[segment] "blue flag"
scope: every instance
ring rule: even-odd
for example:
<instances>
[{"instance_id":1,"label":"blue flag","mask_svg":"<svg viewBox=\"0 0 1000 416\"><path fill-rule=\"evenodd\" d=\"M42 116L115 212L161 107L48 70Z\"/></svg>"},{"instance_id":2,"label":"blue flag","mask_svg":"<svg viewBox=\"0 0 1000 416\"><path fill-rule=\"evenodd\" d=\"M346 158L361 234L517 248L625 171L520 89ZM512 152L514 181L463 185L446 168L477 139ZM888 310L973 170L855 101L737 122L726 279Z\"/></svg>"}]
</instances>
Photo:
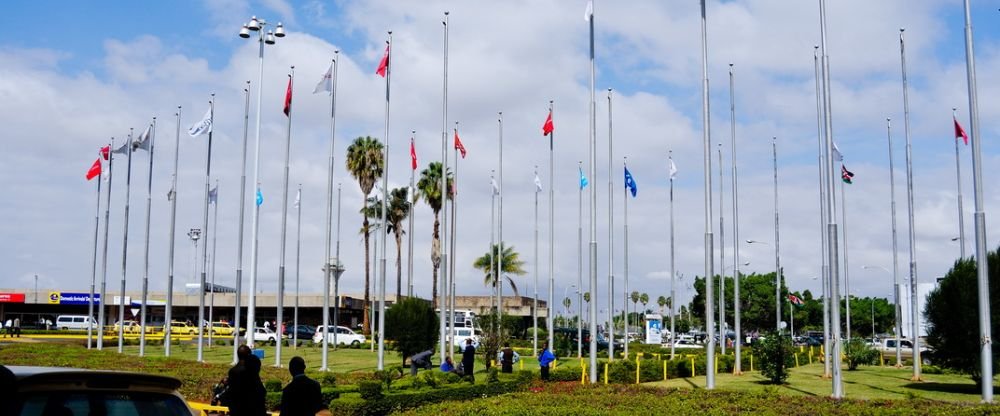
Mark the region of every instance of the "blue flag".
<instances>
[{"instance_id":1,"label":"blue flag","mask_svg":"<svg viewBox=\"0 0 1000 416\"><path fill-rule=\"evenodd\" d=\"M588 184L588 181L582 170L582 168L579 168L580 182L580 188L581 190L585 188Z\"/></svg>"},{"instance_id":2,"label":"blue flag","mask_svg":"<svg viewBox=\"0 0 1000 416\"><path fill-rule=\"evenodd\" d=\"M625 166L624 171L624 182L625 186L629 189L633 197L636 197L637 191L637 186L635 181L629 170Z\"/></svg>"},{"instance_id":3,"label":"blue flag","mask_svg":"<svg viewBox=\"0 0 1000 416\"><path fill-rule=\"evenodd\" d=\"M258 188L256 194L256 205L258 206L262 205L263 201L263 197L260 188Z\"/></svg>"}]
</instances>

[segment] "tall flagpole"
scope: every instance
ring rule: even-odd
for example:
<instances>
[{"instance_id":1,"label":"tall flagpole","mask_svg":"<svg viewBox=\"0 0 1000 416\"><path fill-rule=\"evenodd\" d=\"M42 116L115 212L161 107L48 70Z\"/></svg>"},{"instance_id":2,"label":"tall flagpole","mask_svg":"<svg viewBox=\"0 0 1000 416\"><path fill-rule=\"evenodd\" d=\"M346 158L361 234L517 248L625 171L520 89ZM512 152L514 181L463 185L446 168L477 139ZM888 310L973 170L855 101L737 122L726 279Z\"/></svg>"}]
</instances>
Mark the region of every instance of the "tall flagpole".
<instances>
[{"instance_id":1,"label":"tall flagpole","mask_svg":"<svg viewBox=\"0 0 1000 416\"><path fill-rule=\"evenodd\" d=\"M589 378L591 383L598 383L597 358L597 289L598 285L597 274L597 225L596 221L597 203L597 197L596 186L590 188L590 230L589 234L590 240L589 244L590 262L590 292L593 305L590 311L590 371ZM590 8L587 17L589 22L590 50L590 75L589 142L589 169L592 180L596 180L596 112L595 89L595 44L594 37L595 19L593 9L594 0L590 0ZM550 313L553 305L549 305Z\"/></svg>"},{"instance_id":2,"label":"tall flagpole","mask_svg":"<svg viewBox=\"0 0 1000 416\"><path fill-rule=\"evenodd\" d=\"M411 168L411 173L410 177L409 190L408 227L408 244L407 267L407 297L413 297L413 230L414 216L415 212L413 208L416 201L415 180L415 174L416 168ZM410 133L415 136L415 130ZM411 146L413 138L411 135Z\"/></svg>"},{"instance_id":3,"label":"tall flagpole","mask_svg":"<svg viewBox=\"0 0 1000 416\"><path fill-rule=\"evenodd\" d=\"M989 288L986 240L985 215L983 204L982 179L982 168L979 115L971 18L969 0L964 1L965 20L965 34L967 77L969 96L970 127L972 132L972 159L975 208L974 217L975 227L979 323L981 350L981 376L982 402L993 403L993 375L991 325L989 297Z\"/></svg>"},{"instance_id":4,"label":"tall flagpole","mask_svg":"<svg viewBox=\"0 0 1000 416\"><path fill-rule=\"evenodd\" d=\"M538 289L538 265L539 261L538 252L538 190L537 185L534 194L534 272L533 297L532 326L533 330L532 347L532 355L537 357L538 343L537 329L538 325L537 307ZM538 177L537 165L535 165L534 173L536 181Z\"/></svg>"},{"instance_id":5,"label":"tall flagpole","mask_svg":"<svg viewBox=\"0 0 1000 416\"><path fill-rule=\"evenodd\" d=\"M614 209L613 198L614 192L613 187L613 155L612 104L613 92L609 87L607 96L608 102L608 173L609 171L608 194L608 233L609 237L608 250L608 320L610 327L608 342L608 354L610 362L614 360L614 296L614 222L613 217ZM626 316L623 341L626 353L625 357L627 360L627 335L628 331L627 312L627 301L623 305L626 312ZM627 290L624 296L628 297Z\"/></svg>"},{"instance_id":6,"label":"tall flagpole","mask_svg":"<svg viewBox=\"0 0 1000 416\"><path fill-rule=\"evenodd\" d=\"M552 130L549 134L550 143L549 162L549 224L549 256L548 260L549 266L549 292L546 317L550 348L554 346L554 331L550 330L553 328L553 316L551 312L554 304L554 293L555 289L554 280L554 174L554 125ZM580 347L582 328L578 322L578 356L580 356ZM550 116L554 111L554 101L550 99L549 104ZM578 294L582 292L582 285L578 285ZM579 304L582 304L582 293L578 298Z\"/></svg>"},{"instance_id":7,"label":"tall flagpole","mask_svg":"<svg viewBox=\"0 0 1000 416\"><path fill-rule=\"evenodd\" d=\"M232 362L237 364L238 360L237 353L240 343L241 313L243 257L244 239L244 223L246 192L246 165L248 138L250 98L249 93L250 81L248 80L244 89L245 102L244 113L243 140L241 162L240 193L239 204L236 270L236 289L234 305L234 317L233 348ZM247 327L249 331L253 331L253 327L249 325Z\"/></svg>"},{"instance_id":8,"label":"tall flagpole","mask_svg":"<svg viewBox=\"0 0 1000 416\"><path fill-rule=\"evenodd\" d=\"M210 294L208 320L209 324L208 335L208 344L210 349L213 342L212 322L214 322L214 297L216 290L215 276L216 274L216 255L218 224L218 194L219 180L216 178L215 191L214 197L210 201L213 205L213 209L212 230L211 234L212 240L211 267L211 282L210 286L212 290Z\"/></svg>"},{"instance_id":9,"label":"tall flagpole","mask_svg":"<svg viewBox=\"0 0 1000 416\"><path fill-rule=\"evenodd\" d=\"M296 238L295 271L295 302L293 314L293 326L292 330L293 336L293 348L297 349L298 345L299 305L300 307L300 270L301 248L301 192L302 188L301 183L298 186L295 206L296 210ZM324 293L324 297L328 296Z\"/></svg>"},{"instance_id":10,"label":"tall flagpole","mask_svg":"<svg viewBox=\"0 0 1000 416\"><path fill-rule=\"evenodd\" d=\"M88 317L92 317L94 313L95 288L97 272L98 244L100 220L101 183L104 179L98 176L96 186L96 205L94 235L94 251L92 263L92 277L88 302ZM93 342L93 326L88 323L87 328L87 348L91 350ZM99 150L99 163L103 165L103 150ZM110 155L111 150L109 145L108 151Z\"/></svg>"},{"instance_id":11,"label":"tall flagpole","mask_svg":"<svg viewBox=\"0 0 1000 416\"><path fill-rule=\"evenodd\" d=\"M197 362L203 362L204 338L205 327L204 323L206 274L207 242L201 246L201 267L199 291L198 327L197 350ZM211 162L211 154L213 135L213 129L210 129L207 142L206 161L206 171L204 193L203 222L202 229L208 232L209 213ZM211 119L214 127L214 99L215 95L213 92L210 102ZM248 328L248 332L253 330Z\"/></svg>"},{"instance_id":12,"label":"tall flagpole","mask_svg":"<svg viewBox=\"0 0 1000 416\"><path fill-rule=\"evenodd\" d=\"M719 163L719 208L720 216L719 221L720 227L719 232L720 272L718 294L719 295L718 304L719 321L718 323L720 346L720 353L726 355L726 340L725 299L724 293L725 283L725 262L724 211L724 190L723 167L722 145L721 140L717 145Z\"/></svg>"},{"instance_id":13,"label":"tall flagpole","mask_svg":"<svg viewBox=\"0 0 1000 416\"><path fill-rule=\"evenodd\" d=\"M328 371L329 328L330 322L329 310L330 306L330 281L335 272L331 267L331 241L333 209L332 207L335 159L335 141L337 78L339 50L335 50L332 61L331 98L330 137L330 147L328 165L328 176L325 219L325 245L323 263L324 280L323 293L323 327L321 363L320 371ZM338 321L334 320L335 326Z\"/></svg>"},{"instance_id":14,"label":"tall flagpole","mask_svg":"<svg viewBox=\"0 0 1000 416\"><path fill-rule=\"evenodd\" d=\"M391 61L392 31L388 31L388 56L390 60L386 68L386 96L384 137L385 143L383 151L382 198L380 221L382 227L386 227L386 221L388 200L389 150L390 139L389 132L390 88L391 72L392 68ZM386 241L387 234L384 229L380 231L381 256L379 263L379 303L378 310L379 314L377 334L378 340L378 353L377 370L384 370L384 354L385 350L384 341L385 305L386 289L386 254L387 250Z\"/></svg>"},{"instance_id":15,"label":"tall flagpole","mask_svg":"<svg viewBox=\"0 0 1000 416\"><path fill-rule=\"evenodd\" d=\"M913 345L913 372L911 380L918 382L921 378L920 343L919 337L920 317L916 261L914 211L911 144L909 122L908 89L906 70L904 33L905 29L901 28L899 33L902 75L904 110L904 129L906 140L906 157L909 239L909 249L910 261L909 266L910 288L911 338Z\"/></svg>"},{"instance_id":16,"label":"tall flagpole","mask_svg":"<svg viewBox=\"0 0 1000 416\"><path fill-rule=\"evenodd\" d=\"M821 281L823 301L823 319L824 343L823 347L824 357L824 374L823 378L827 379L831 377L831 369L830 360L831 356L830 329L830 293L829 289L830 273L827 254L828 250L827 226L829 213L826 203L826 177L828 170L825 165L824 150L824 127L823 122L824 116L821 83L822 78L819 57L819 45L814 45L814 61L817 125L817 143L818 149L817 160L819 186L820 222L821 248L822 252L821 269L822 276Z\"/></svg>"},{"instance_id":17,"label":"tall flagpole","mask_svg":"<svg viewBox=\"0 0 1000 416\"><path fill-rule=\"evenodd\" d=\"M675 171L674 164L672 160L672 149L668 153L668 157L670 173L669 177L670 187L669 197L670 245L670 274L671 278L670 289L671 306L670 319L670 330L671 338L670 343L671 347L670 349L671 361L675 356L676 333L675 330L676 303L677 303L675 288L676 279L675 276L675 256L674 213L674 181Z\"/></svg>"},{"instance_id":18,"label":"tall flagpole","mask_svg":"<svg viewBox=\"0 0 1000 416\"><path fill-rule=\"evenodd\" d=\"M714 357L715 352L714 327L712 307L714 303L713 294L713 280L714 272L713 267L714 247L712 227L711 168L711 145L709 97L707 31L706 0L701 0L701 26L702 70L703 79L702 88L702 99L703 103L702 114L703 124L704 168L704 180L705 238L704 243L705 255L704 259L706 284L705 325L708 340L706 362L706 389L715 389L715 368Z\"/></svg>"},{"instance_id":19,"label":"tall flagpole","mask_svg":"<svg viewBox=\"0 0 1000 416\"><path fill-rule=\"evenodd\" d=\"M583 292L582 288L583 284L583 194L584 185L581 179L578 189L578 284L578 288L581 288L580 292ZM582 358L582 323L578 329L578 358ZM582 294L581 301L578 306L581 316L581 321L583 318ZM591 300L588 304L588 309L593 307L594 299L591 292ZM578 171L582 174L582 161L578 161Z\"/></svg>"},{"instance_id":20,"label":"tall flagpole","mask_svg":"<svg viewBox=\"0 0 1000 416\"><path fill-rule=\"evenodd\" d=\"M340 250L341 210L342 184L338 182L337 189L336 239L335 250L336 265L337 269L333 271L334 283L334 301L333 320L335 325L339 325L339 308L340 304L339 293L339 279L340 275L343 271L342 264L339 259ZM337 335L335 330L333 338L334 349L337 349Z\"/></svg>"},{"instance_id":21,"label":"tall flagpole","mask_svg":"<svg viewBox=\"0 0 1000 416\"><path fill-rule=\"evenodd\" d=\"M447 320L454 320L453 316L447 317L447 304L443 300L447 297L448 279L448 264L447 238L448 234L447 197L448 192L447 181L448 166L447 153L447 103L448 69L449 11L444 11L443 28L443 55L442 78L442 101L441 178L440 188L441 194L441 228L439 236L440 260L440 280L438 284L438 298L432 300L439 309L440 357L446 357Z\"/></svg>"},{"instance_id":22,"label":"tall flagpole","mask_svg":"<svg viewBox=\"0 0 1000 416\"><path fill-rule=\"evenodd\" d=\"M730 63L729 79L730 83L730 101L731 133L732 187L734 255L733 259L734 287L734 297L733 302L734 314L735 350L734 375L742 375L742 364L741 347L743 339L741 329L741 302L740 291L739 224L738 179L736 156L736 133L735 100L734 73L733 64Z\"/></svg>"},{"instance_id":23,"label":"tall flagpole","mask_svg":"<svg viewBox=\"0 0 1000 416\"><path fill-rule=\"evenodd\" d=\"M126 151L128 154L127 160L126 181L126 192L123 221L122 265L122 275L120 289L118 328L118 352L123 353L124 317L124 310L126 306L125 297L125 293L127 270L127 245L129 218L130 186L131 178L131 162L133 150L133 137L131 128L128 138Z\"/></svg>"},{"instance_id":24,"label":"tall flagpole","mask_svg":"<svg viewBox=\"0 0 1000 416\"><path fill-rule=\"evenodd\" d=\"M901 321L902 313L900 302L901 294L901 286L898 268L897 236L896 221L896 208L893 159L892 145L891 118L886 118L889 163L891 224L892 228L893 269L894 293L895 300L894 311L895 335L896 347L895 351L896 357L896 362L895 366L898 368L902 367L900 333L902 329L902 325Z\"/></svg>"},{"instance_id":25,"label":"tall flagpole","mask_svg":"<svg viewBox=\"0 0 1000 416\"><path fill-rule=\"evenodd\" d=\"M841 193L841 213L843 228L843 247L844 271L843 269L846 298L846 308L845 310L847 337L849 341L852 337L851 312L851 296L849 276L849 267L848 254L849 250L848 237L848 226L846 210L846 193L845 189L847 184L842 180L840 185Z\"/></svg>"},{"instance_id":26,"label":"tall flagpole","mask_svg":"<svg viewBox=\"0 0 1000 416\"><path fill-rule=\"evenodd\" d=\"M831 296L831 333L832 337L831 362L833 376L832 385L832 397L836 399L843 398L843 388L841 372L840 314L839 309L840 300L839 285L839 265L837 248L838 236L838 227L833 212L834 208L833 197L834 184L832 176L833 158L833 148L832 105L829 60L826 42L826 13L825 0L819 0L823 85L824 134L825 140L824 150L825 192L828 220L826 237L827 239L829 275L828 283L830 288L828 292Z\"/></svg>"},{"instance_id":27,"label":"tall flagpole","mask_svg":"<svg viewBox=\"0 0 1000 416\"><path fill-rule=\"evenodd\" d=\"M110 221L109 223L111 195L113 189L112 185L113 173L113 151L116 150L114 146L114 139L112 136L109 148L108 159L108 191L106 195L104 221L105 225L104 230L104 235L102 261L102 277L100 289L100 299L98 317L97 350L103 350L103 343L106 307L108 303L106 294L106 287L108 270L107 259L108 255L109 235Z\"/></svg>"},{"instance_id":28,"label":"tall flagpole","mask_svg":"<svg viewBox=\"0 0 1000 416\"><path fill-rule=\"evenodd\" d=\"M175 114L176 118L175 133L175 147L174 170L171 180L171 186L168 192L168 199L171 203L170 224L168 244L168 263L166 303L164 321L164 350L165 356L169 357L171 350L171 336L170 323L172 319L174 264L176 220L177 192L177 180L179 160L179 154L180 124L182 108L179 105Z\"/></svg>"},{"instance_id":29,"label":"tall flagpole","mask_svg":"<svg viewBox=\"0 0 1000 416\"><path fill-rule=\"evenodd\" d=\"M450 280L448 287L448 306L450 319L448 320L449 324L448 333L454 333L455 299L455 292L456 288L455 277L455 258L457 231L456 227L457 221L457 200L458 178L458 160L459 152L455 148L453 152L454 161L453 165L455 170L452 188L454 192L452 199L451 232L449 247L450 251L449 255L450 263L448 263ZM458 121L455 121L455 130L457 134ZM456 146L452 145L453 149Z\"/></svg>"},{"instance_id":30,"label":"tall flagpole","mask_svg":"<svg viewBox=\"0 0 1000 416\"><path fill-rule=\"evenodd\" d=\"M779 334L782 330L781 325L781 295L782 272L780 264L780 247L779 242L780 238L778 188L778 175L776 151L776 137L772 137L772 144L773 161L774 171L774 196L775 238L775 268L776 272L775 279L775 290L776 302L775 306L776 318L776 330Z\"/></svg>"},{"instance_id":31,"label":"tall flagpole","mask_svg":"<svg viewBox=\"0 0 1000 416\"><path fill-rule=\"evenodd\" d=\"M959 230L960 256L963 260L966 256L965 247L964 216L961 175L959 145L957 136L953 139L955 147L956 173L957 205L958 210ZM957 120L956 115L956 108L953 108L953 120Z\"/></svg>"},{"instance_id":32,"label":"tall flagpole","mask_svg":"<svg viewBox=\"0 0 1000 416\"><path fill-rule=\"evenodd\" d=\"M495 238L496 198L498 191L496 184L494 174L495 171L491 169L490 179L491 183L491 207L490 230L490 246L489 250L490 260L490 272L493 278L493 290L491 298L491 309L496 307L497 285L498 276L497 272L495 254L496 256L495 244L496 246Z\"/></svg>"},{"instance_id":33,"label":"tall flagpole","mask_svg":"<svg viewBox=\"0 0 1000 416\"><path fill-rule=\"evenodd\" d=\"M502 112L498 112L498 124L499 148L498 155L499 159L498 178L498 193L497 214L498 243L500 248L496 258L497 266L496 280L497 288L497 316L502 318L503 312L503 249L504 245L503 234L503 121ZM496 325L499 327L499 318Z\"/></svg>"},{"instance_id":34,"label":"tall flagpole","mask_svg":"<svg viewBox=\"0 0 1000 416\"><path fill-rule=\"evenodd\" d=\"M287 230L288 193L291 129L292 124L293 104L294 72L294 65L290 69L286 105L287 126L286 131L286 146L283 177L282 198L281 233L280 238L278 280L275 330L277 342L275 350L275 367L281 367L282 343L284 322L283 315L285 291L285 269Z\"/></svg>"},{"instance_id":35,"label":"tall flagpole","mask_svg":"<svg viewBox=\"0 0 1000 416\"><path fill-rule=\"evenodd\" d=\"M628 200L629 188L627 185L623 187L623 262L623 294L628 294L629 288L628 282L629 270L629 255ZM628 359L628 345L629 341L628 330L628 315L626 312L626 330L624 334L624 348L625 358ZM627 172L627 157L623 157L623 168ZM623 306L627 307L627 303L623 301Z\"/></svg>"},{"instance_id":36,"label":"tall flagpole","mask_svg":"<svg viewBox=\"0 0 1000 416\"><path fill-rule=\"evenodd\" d=\"M149 132L149 136L144 139L149 141L148 145L149 159L149 168L147 178L147 202L146 211L143 274L142 289L142 298L140 320L140 335L139 356L145 356L145 350L146 327L147 321L146 316L148 296L149 243L149 235L151 215L151 204L152 184L156 122L156 118L154 116Z\"/></svg>"}]
</instances>

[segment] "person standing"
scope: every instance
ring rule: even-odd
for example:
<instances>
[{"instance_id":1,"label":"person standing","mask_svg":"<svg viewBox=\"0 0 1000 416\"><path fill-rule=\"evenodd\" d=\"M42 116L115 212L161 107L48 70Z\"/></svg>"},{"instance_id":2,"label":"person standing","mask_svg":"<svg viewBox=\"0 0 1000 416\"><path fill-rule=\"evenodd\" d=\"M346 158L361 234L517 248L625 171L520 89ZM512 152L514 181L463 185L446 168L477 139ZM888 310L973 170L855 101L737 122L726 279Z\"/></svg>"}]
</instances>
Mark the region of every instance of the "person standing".
<instances>
[{"instance_id":1,"label":"person standing","mask_svg":"<svg viewBox=\"0 0 1000 416\"><path fill-rule=\"evenodd\" d=\"M519 360L519 354L511 348L509 342L505 342L504 347L499 353L499 361L501 365L501 373L513 373L513 364Z\"/></svg>"},{"instance_id":2,"label":"person standing","mask_svg":"<svg viewBox=\"0 0 1000 416\"><path fill-rule=\"evenodd\" d=\"M252 353L248 345L241 345L237 351L238 363L228 371L229 387L225 394L220 399L222 404L229 407L229 414L233 416L240 416L244 415L257 416L265 415L265 399L266 391L259 377L261 363L258 357Z\"/></svg>"},{"instance_id":3,"label":"person standing","mask_svg":"<svg viewBox=\"0 0 1000 416\"><path fill-rule=\"evenodd\" d=\"M13 321L13 328L15 336L20 337L21 331L20 319L19 317L15 317Z\"/></svg>"},{"instance_id":4,"label":"person standing","mask_svg":"<svg viewBox=\"0 0 1000 416\"><path fill-rule=\"evenodd\" d=\"M555 361L555 357L549 348L548 342L546 340L543 345L543 349L538 358L540 367L541 377L542 381L549 381L549 375L551 363Z\"/></svg>"},{"instance_id":5,"label":"person standing","mask_svg":"<svg viewBox=\"0 0 1000 416\"><path fill-rule=\"evenodd\" d=\"M469 378L474 381L474 363L476 350L474 346L471 338L466 340L466 346L463 352L462 359L462 370L463 374Z\"/></svg>"},{"instance_id":6,"label":"person standing","mask_svg":"<svg viewBox=\"0 0 1000 416\"><path fill-rule=\"evenodd\" d=\"M323 404L320 383L306 376L305 371L306 366L303 358L296 356L289 360L289 371L293 378L291 382L283 388L281 402L279 409L282 415L293 416L303 415L308 416L314 415L319 411L327 407Z\"/></svg>"}]
</instances>

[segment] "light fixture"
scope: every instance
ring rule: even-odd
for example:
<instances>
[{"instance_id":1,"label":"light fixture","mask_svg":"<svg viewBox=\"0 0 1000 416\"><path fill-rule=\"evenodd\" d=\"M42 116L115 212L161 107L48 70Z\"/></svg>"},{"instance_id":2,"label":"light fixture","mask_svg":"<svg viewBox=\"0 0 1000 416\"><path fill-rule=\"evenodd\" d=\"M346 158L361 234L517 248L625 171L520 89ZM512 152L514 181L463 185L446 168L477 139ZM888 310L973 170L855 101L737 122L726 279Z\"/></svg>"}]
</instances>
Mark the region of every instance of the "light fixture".
<instances>
[{"instance_id":1,"label":"light fixture","mask_svg":"<svg viewBox=\"0 0 1000 416\"><path fill-rule=\"evenodd\" d=\"M275 29L274 34L275 36L280 38L285 36L285 33L283 28L283 24L280 22L278 22Z\"/></svg>"},{"instance_id":2,"label":"light fixture","mask_svg":"<svg viewBox=\"0 0 1000 416\"><path fill-rule=\"evenodd\" d=\"M274 35L272 31L268 31L264 41L267 44L272 45L275 43L275 39Z\"/></svg>"},{"instance_id":3,"label":"light fixture","mask_svg":"<svg viewBox=\"0 0 1000 416\"><path fill-rule=\"evenodd\" d=\"M249 21L248 29L254 31L259 31L261 27L256 16L252 16L250 23Z\"/></svg>"},{"instance_id":4,"label":"light fixture","mask_svg":"<svg viewBox=\"0 0 1000 416\"><path fill-rule=\"evenodd\" d=\"M244 24L242 28L239 33L240 38L249 38L249 30L248 25Z\"/></svg>"}]
</instances>

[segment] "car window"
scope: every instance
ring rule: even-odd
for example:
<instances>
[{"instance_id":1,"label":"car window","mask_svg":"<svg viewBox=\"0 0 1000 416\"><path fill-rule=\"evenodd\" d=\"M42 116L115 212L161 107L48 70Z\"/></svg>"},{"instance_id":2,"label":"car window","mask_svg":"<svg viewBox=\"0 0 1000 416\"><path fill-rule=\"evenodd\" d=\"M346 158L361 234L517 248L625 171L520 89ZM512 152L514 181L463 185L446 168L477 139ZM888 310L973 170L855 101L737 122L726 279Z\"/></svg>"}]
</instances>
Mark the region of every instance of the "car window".
<instances>
[{"instance_id":1,"label":"car window","mask_svg":"<svg viewBox=\"0 0 1000 416\"><path fill-rule=\"evenodd\" d=\"M20 415L39 415L44 414L82 416L87 415L126 416L153 415L151 416L191 414L181 398L169 394L142 392L74 392L46 391L29 393L22 400Z\"/></svg>"},{"instance_id":2,"label":"car window","mask_svg":"<svg viewBox=\"0 0 1000 416\"><path fill-rule=\"evenodd\" d=\"M84 321L85 320L81 317L74 317L73 320L74 323L83 323Z\"/></svg>"}]
</instances>

